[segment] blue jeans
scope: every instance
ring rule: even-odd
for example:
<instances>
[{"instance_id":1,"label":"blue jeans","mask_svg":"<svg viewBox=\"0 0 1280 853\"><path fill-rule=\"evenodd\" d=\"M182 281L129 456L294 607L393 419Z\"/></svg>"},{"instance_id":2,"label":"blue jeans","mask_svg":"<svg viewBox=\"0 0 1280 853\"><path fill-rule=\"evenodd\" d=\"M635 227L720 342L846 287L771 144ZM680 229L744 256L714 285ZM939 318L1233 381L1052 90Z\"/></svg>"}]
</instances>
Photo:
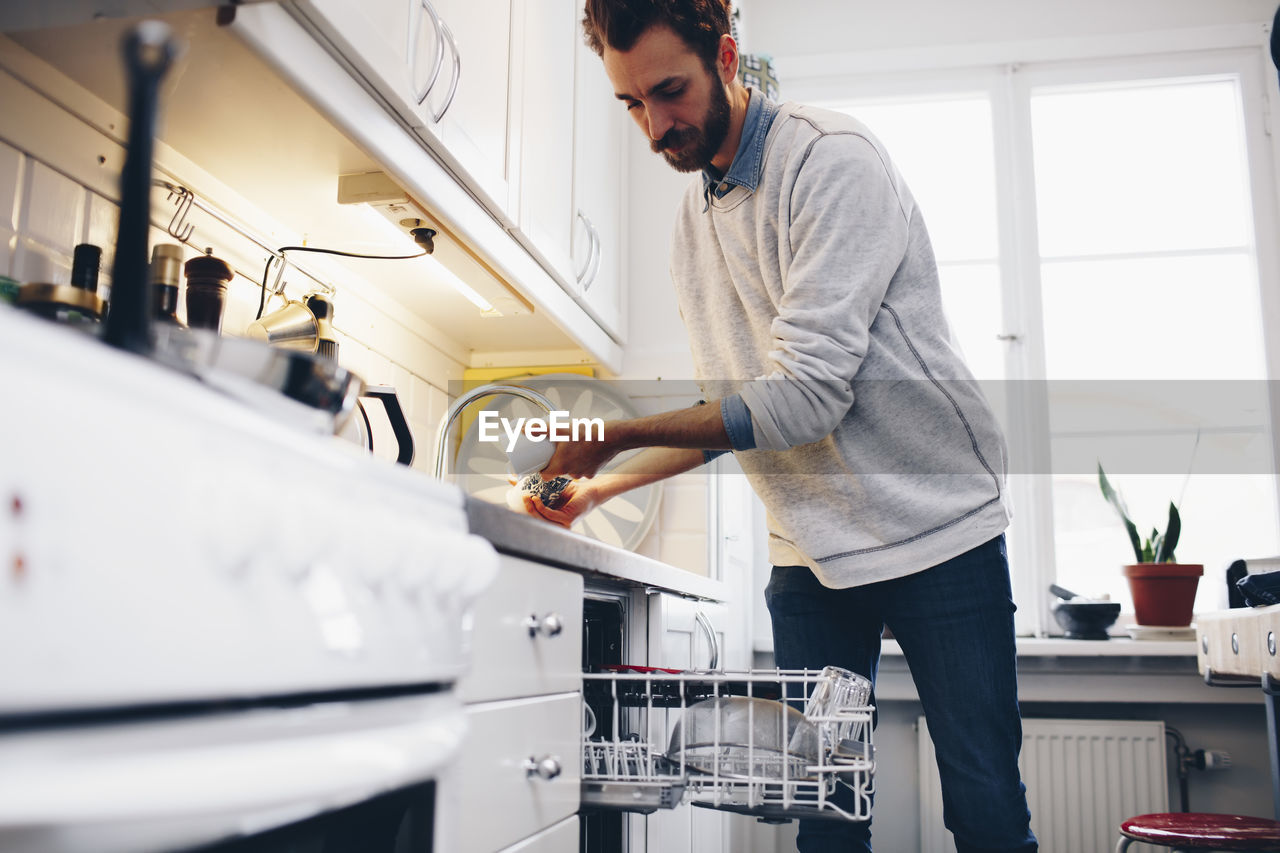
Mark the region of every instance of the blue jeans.
<instances>
[{"instance_id":1,"label":"blue jeans","mask_svg":"<svg viewBox=\"0 0 1280 853\"><path fill-rule=\"evenodd\" d=\"M883 626L888 625L906 656L934 743L942 786L945 825L953 834L959 853L1038 850L1017 763L1022 737L1017 691L1012 597L1003 535L950 560L906 577L845 589L824 588L806 566L775 566L764 595L772 617L776 664L783 669L817 669L830 664L844 667L876 681ZM801 853L871 853L869 824L814 819L799 821L798 847ZM880 756L881 761L901 761L906 757Z\"/></svg>"}]
</instances>

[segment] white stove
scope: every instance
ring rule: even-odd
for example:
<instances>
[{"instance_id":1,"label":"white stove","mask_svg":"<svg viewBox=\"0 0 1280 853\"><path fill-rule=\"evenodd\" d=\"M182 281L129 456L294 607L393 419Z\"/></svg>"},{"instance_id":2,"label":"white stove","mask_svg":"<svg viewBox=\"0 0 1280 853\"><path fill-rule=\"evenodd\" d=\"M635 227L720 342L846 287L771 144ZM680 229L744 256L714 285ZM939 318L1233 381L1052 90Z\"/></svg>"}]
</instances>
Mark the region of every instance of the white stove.
<instances>
[{"instance_id":1,"label":"white stove","mask_svg":"<svg viewBox=\"0 0 1280 853\"><path fill-rule=\"evenodd\" d=\"M285 425L179 373L0 305L0 559L0 850L169 850L252 842L255 850L283 849L302 840L326 850L399 850L411 832L415 850L449 850L449 822L438 802L466 724L452 686L466 668L469 607L497 570L490 545L468 533L460 491L371 456L338 439Z\"/></svg>"}]
</instances>

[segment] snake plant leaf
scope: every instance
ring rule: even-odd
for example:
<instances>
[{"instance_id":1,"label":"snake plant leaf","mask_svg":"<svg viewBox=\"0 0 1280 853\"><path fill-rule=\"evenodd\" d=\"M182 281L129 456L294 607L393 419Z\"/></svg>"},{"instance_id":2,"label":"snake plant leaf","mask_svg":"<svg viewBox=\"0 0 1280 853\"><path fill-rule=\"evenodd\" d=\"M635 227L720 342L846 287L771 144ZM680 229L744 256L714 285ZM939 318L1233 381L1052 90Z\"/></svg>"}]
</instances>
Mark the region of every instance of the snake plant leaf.
<instances>
[{"instance_id":1,"label":"snake plant leaf","mask_svg":"<svg viewBox=\"0 0 1280 853\"><path fill-rule=\"evenodd\" d=\"M1098 466L1099 484L1104 497L1116 510L1125 525L1137 562L1151 562L1150 556L1144 561L1144 550L1135 524L1130 520L1127 508L1122 497L1110 484L1099 461Z\"/></svg>"},{"instance_id":2,"label":"snake plant leaf","mask_svg":"<svg viewBox=\"0 0 1280 853\"><path fill-rule=\"evenodd\" d=\"M1174 552L1180 536L1180 516L1176 506L1171 502L1169 508L1169 519L1165 535L1155 559L1156 562L1172 562L1174 558Z\"/></svg>"}]
</instances>

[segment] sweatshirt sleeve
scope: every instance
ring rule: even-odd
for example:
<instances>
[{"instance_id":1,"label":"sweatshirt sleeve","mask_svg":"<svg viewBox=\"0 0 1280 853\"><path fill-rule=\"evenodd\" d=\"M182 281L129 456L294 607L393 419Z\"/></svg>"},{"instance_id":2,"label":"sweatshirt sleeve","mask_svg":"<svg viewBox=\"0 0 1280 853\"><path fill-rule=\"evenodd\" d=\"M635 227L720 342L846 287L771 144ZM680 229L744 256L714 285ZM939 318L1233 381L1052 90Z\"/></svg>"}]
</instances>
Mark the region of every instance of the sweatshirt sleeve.
<instances>
[{"instance_id":1,"label":"sweatshirt sleeve","mask_svg":"<svg viewBox=\"0 0 1280 853\"><path fill-rule=\"evenodd\" d=\"M741 395L750 412L757 447L779 450L820 440L833 431L855 401L851 381L865 357L873 322L895 272L906 254L908 218L888 166L866 137L851 133L834 133L818 137L810 145L789 195L789 224L779 227L779 254L786 264L778 316L772 321L771 372L742 386Z\"/></svg>"}]
</instances>

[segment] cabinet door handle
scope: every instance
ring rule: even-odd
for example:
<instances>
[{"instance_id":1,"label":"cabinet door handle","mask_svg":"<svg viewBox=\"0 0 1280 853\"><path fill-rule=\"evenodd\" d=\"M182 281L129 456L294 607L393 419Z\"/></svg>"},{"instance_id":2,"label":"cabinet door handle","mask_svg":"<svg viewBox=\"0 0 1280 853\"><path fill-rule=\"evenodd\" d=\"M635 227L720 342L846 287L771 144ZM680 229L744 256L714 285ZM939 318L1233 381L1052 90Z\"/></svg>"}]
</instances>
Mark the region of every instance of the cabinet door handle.
<instances>
[{"instance_id":1,"label":"cabinet door handle","mask_svg":"<svg viewBox=\"0 0 1280 853\"><path fill-rule=\"evenodd\" d=\"M434 123L439 123L452 104L459 85L461 73L461 58L457 42L452 30L442 18L439 23L443 32L449 43L452 54L453 72L449 90L444 103L438 112L433 112L432 118Z\"/></svg>"},{"instance_id":2,"label":"cabinet door handle","mask_svg":"<svg viewBox=\"0 0 1280 853\"><path fill-rule=\"evenodd\" d=\"M710 647L710 657L708 669L714 671L719 669L720 655L719 642L713 625L708 617L700 610L695 614L695 620L700 627L702 627L708 638Z\"/></svg>"},{"instance_id":3,"label":"cabinet door handle","mask_svg":"<svg viewBox=\"0 0 1280 853\"><path fill-rule=\"evenodd\" d=\"M540 619L534 613L523 620L522 625L527 628L530 636L535 637L541 634L552 638L562 633L564 626L563 617L556 613L551 613Z\"/></svg>"},{"instance_id":4,"label":"cabinet door handle","mask_svg":"<svg viewBox=\"0 0 1280 853\"><path fill-rule=\"evenodd\" d=\"M442 66L445 44L442 29L442 21L435 9L428 0L421 0L421 8L430 15L436 42L435 59L431 73L425 85L420 91L415 90L416 102L421 106L434 86ZM420 25L414 28L413 38L410 49L410 78L412 81L418 55L418 46L421 29Z\"/></svg>"},{"instance_id":5,"label":"cabinet door handle","mask_svg":"<svg viewBox=\"0 0 1280 853\"><path fill-rule=\"evenodd\" d=\"M602 261L602 247L599 234L592 223L587 222L592 242L594 260L590 267L589 275L582 288L584 294L591 288L597 278Z\"/></svg>"},{"instance_id":6,"label":"cabinet door handle","mask_svg":"<svg viewBox=\"0 0 1280 853\"><path fill-rule=\"evenodd\" d=\"M589 240L589 247L588 256L582 270L576 273L576 280L581 290L584 294L590 287L598 270L600 245L598 235L592 223L579 209L576 216L583 224L586 229Z\"/></svg>"},{"instance_id":7,"label":"cabinet door handle","mask_svg":"<svg viewBox=\"0 0 1280 853\"><path fill-rule=\"evenodd\" d=\"M536 777L546 781L551 781L562 773L562 764L557 756L547 755L540 758L530 757L524 761L522 766L526 773L526 778L532 778Z\"/></svg>"}]
</instances>

